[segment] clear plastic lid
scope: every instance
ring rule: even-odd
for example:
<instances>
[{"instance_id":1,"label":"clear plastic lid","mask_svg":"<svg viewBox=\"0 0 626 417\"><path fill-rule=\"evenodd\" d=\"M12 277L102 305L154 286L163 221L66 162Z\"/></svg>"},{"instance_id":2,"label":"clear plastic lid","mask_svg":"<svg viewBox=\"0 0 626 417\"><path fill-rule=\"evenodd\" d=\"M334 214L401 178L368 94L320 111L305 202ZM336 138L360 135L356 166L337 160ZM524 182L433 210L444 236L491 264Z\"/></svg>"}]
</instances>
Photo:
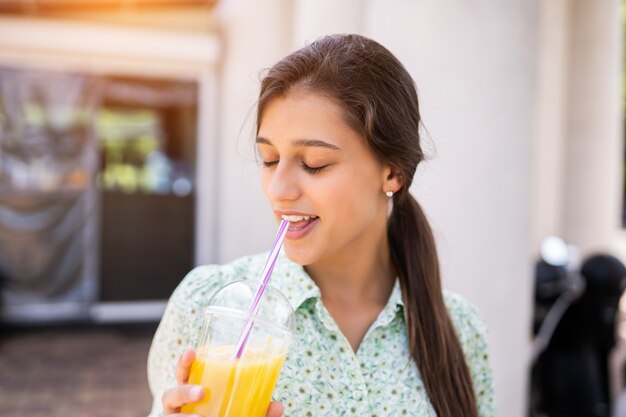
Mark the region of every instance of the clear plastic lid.
<instances>
[{"instance_id":1,"label":"clear plastic lid","mask_svg":"<svg viewBox=\"0 0 626 417\"><path fill-rule=\"evenodd\" d=\"M258 281L250 280L241 280L227 284L214 294L204 312L205 316L214 315L227 315L244 321L248 319L249 309L259 285ZM251 318L257 327L271 327L275 326L289 333L293 333L295 329L295 315L292 306L285 296L278 290L270 285L268 285L261 299L257 313Z\"/></svg>"},{"instance_id":2,"label":"clear plastic lid","mask_svg":"<svg viewBox=\"0 0 626 417\"><path fill-rule=\"evenodd\" d=\"M218 290L209 301L209 305L207 310L216 308L230 310L235 314L240 313L247 316L249 309L259 285L258 281L250 280L241 280L230 283ZM268 285L261 299L258 311L253 319L272 323L293 331L295 324L295 317L293 309L290 303L284 295L278 290L270 285Z\"/></svg>"}]
</instances>

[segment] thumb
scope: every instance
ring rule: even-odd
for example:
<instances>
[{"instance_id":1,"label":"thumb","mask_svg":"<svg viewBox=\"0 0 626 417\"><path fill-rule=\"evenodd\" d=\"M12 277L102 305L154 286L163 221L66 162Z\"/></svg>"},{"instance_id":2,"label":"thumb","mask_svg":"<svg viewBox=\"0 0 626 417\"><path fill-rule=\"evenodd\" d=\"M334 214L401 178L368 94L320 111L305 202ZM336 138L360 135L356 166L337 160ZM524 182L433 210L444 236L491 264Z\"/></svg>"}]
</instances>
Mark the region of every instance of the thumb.
<instances>
[{"instance_id":1,"label":"thumb","mask_svg":"<svg viewBox=\"0 0 626 417\"><path fill-rule=\"evenodd\" d=\"M271 402L265 417L281 417L284 411L284 407L281 403L277 401L272 401L274 402Z\"/></svg>"}]
</instances>

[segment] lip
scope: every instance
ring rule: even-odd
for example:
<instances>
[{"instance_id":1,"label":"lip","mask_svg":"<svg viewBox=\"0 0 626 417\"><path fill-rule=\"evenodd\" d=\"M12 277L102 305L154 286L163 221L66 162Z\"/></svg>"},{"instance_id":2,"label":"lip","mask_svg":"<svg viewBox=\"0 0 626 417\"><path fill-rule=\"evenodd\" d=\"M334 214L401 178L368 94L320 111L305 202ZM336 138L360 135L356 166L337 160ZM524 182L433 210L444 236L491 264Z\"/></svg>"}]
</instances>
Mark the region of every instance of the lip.
<instances>
[{"instance_id":1,"label":"lip","mask_svg":"<svg viewBox=\"0 0 626 417\"><path fill-rule=\"evenodd\" d=\"M300 229L292 229L290 225L285 237L288 240L296 240L304 238L307 234L311 232L319 222L320 218L318 216L306 226ZM279 222L283 214L284 215L305 216L312 217L317 215L297 210L285 210L277 209L272 211L279 217Z\"/></svg>"},{"instance_id":2,"label":"lip","mask_svg":"<svg viewBox=\"0 0 626 417\"><path fill-rule=\"evenodd\" d=\"M289 240L296 240L304 238L307 235L316 227L320 220L319 217L313 220L304 227L299 229L293 229L290 227L287 231L285 238Z\"/></svg>"},{"instance_id":3,"label":"lip","mask_svg":"<svg viewBox=\"0 0 626 417\"><path fill-rule=\"evenodd\" d=\"M310 216L308 217L316 216L313 214L295 210L280 210L276 209L278 210L274 210L274 213L280 217L283 215L288 215L305 216Z\"/></svg>"}]
</instances>

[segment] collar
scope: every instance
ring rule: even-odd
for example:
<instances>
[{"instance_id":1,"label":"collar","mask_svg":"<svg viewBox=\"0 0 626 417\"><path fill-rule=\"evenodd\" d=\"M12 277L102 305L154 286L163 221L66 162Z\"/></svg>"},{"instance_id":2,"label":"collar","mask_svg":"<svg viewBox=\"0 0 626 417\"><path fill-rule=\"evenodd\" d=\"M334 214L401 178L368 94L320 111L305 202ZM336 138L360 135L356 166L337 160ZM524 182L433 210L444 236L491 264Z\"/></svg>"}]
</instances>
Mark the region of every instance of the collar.
<instances>
[{"instance_id":1,"label":"collar","mask_svg":"<svg viewBox=\"0 0 626 417\"><path fill-rule=\"evenodd\" d=\"M395 317L401 313L406 323L406 319L404 315L404 306L401 288L397 277L389 299L389 300L379 315L376 323L380 326L385 326L392 322Z\"/></svg>"},{"instance_id":2,"label":"collar","mask_svg":"<svg viewBox=\"0 0 626 417\"><path fill-rule=\"evenodd\" d=\"M295 312L305 301L313 298L321 298L321 294L319 288L305 270L303 266L295 263L288 259L281 250L276 264L270 284L283 293L291 304Z\"/></svg>"}]
</instances>

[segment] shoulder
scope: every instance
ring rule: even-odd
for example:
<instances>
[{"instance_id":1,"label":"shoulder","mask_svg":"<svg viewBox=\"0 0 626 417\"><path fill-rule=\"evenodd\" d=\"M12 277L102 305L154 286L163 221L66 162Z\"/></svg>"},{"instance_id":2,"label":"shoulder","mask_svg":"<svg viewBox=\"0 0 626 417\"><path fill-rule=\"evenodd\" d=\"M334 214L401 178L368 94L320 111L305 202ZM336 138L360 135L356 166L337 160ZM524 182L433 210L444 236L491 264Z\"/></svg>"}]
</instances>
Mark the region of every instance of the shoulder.
<instances>
[{"instance_id":1,"label":"shoulder","mask_svg":"<svg viewBox=\"0 0 626 417\"><path fill-rule=\"evenodd\" d=\"M493 375L490 363L489 348L487 338L488 334L486 325L477 308L462 296L448 291L444 291L444 300L458 337L472 377L480 417L492 417L496 415Z\"/></svg>"},{"instance_id":2,"label":"shoulder","mask_svg":"<svg viewBox=\"0 0 626 417\"><path fill-rule=\"evenodd\" d=\"M444 301L464 351L467 356L482 353L475 351L480 350L486 346L486 340L488 331L484 320L476 306L459 294L445 290L443 294L444 296ZM469 361L473 358L468 357Z\"/></svg>"},{"instance_id":3,"label":"shoulder","mask_svg":"<svg viewBox=\"0 0 626 417\"><path fill-rule=\"evenodd\" d=\"M444 301L450 316L456 326L466 327L468 326L474 328L479 326L482 330L486 330L484 321L477 307L472 303L462 296L454 292L448 290L444 290L443 295ZM460 331L465 329L457 329Z\"/></svg>"},{"instance_id":4,"label":"shoulder","mask_svg":"<svg viewBox=\"0 0 626 417\"><path fill-rule=\"evenodd\" d=\"M214 264L198 266L191 270L182 280L173 293L170 302L192 306L192 305L205 304L212 295L221 287L230 282L242 279L246 279L255 278L255 275L263 265L265 254L257 254L259 255L245 256L223 265Z\"/></svg>"}]
</instances>

